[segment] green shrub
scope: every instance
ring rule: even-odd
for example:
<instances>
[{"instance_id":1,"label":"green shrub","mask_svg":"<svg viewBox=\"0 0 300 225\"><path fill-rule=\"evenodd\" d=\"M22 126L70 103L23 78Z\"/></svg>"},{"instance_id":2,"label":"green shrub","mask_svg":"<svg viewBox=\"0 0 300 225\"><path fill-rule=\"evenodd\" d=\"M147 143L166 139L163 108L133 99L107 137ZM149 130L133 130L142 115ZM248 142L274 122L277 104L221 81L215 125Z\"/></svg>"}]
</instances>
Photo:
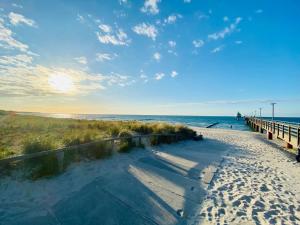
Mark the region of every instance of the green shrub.
<instances>
[{"instance_id":1,"label":"green shrub","mask_svg":"<svg viewBox=\"0 0 300 225\"><path fill-rule=\"evenodd\" d=\"M57 174L59 171L58 162L55 154L48 154L50 155L46 155L37 157L30 159L25 160L24 162L25 166L29 168L30 172L30 177L34 179L36 179L40 177L49 176ZM31 154L54 149L56 146L48 139L35 138L35 139L28 139L24 145L23 153L26 154Z\"/></svg>"},{"instance_id":2,"label":"green shrub","mask_svg":"<svg viewBox=\"0 0 300 225\"><path fill-rule=\"evenodd\" d=\"M163 144L170 144L174 142L175 142L175 136L165 135L161 135L157 136L152 136L150 139L150 144L154 146L156 145Z\"/></svg>"},{"instance_id":3,"label":"green shrub","mask_svg":"<svg viewBox=\"0 0 300 225\"><path fill-rule=\"evenodd\" d=\"M0 159L6 158L10 156L14 155L14 152L7 149L3 147L2 149L0 146Z\"/></svg>"},{"instance_id":4,"label":"green shrub","mask_svg":"<svg viewBox=\"0 0 300 225\"><path fill-rule=\"evenodd\" d=\"M123 139L120 140L119 148L119 152L125 153L123 152L129 152L134 146L135 148L135 144L132 138L132 136L133 136L131 132L127 130L123 130L119 133L118 137Z\"/></svg>"},{"instance_id":5,"label":"green shrub","mask_svg":"<svg viewBox=\"0 0 300 225\"><path fill-rule=\"evenodd\" d=\"M86 152L88 158L93 159L93 158L98 159L104 158L111 155L112 153L112 148L107 144L109 143L101 142L96 142L98 143L93 143L86 147L85 148L84 152Z\"/></svg>"},{"instance_id":6,"label":"green shrub","mask_svg":"<svg viewBox=\"0 0 300 225\"><path fill-rule=\"evenodd\" d=\"M184 140L191 139L195 136L197 135L195 131L185 126L179 125L178 124L175 128L176 135L177 133L178 135L179 140Z\"/></svg>"},{"instance_id":7,"label":"green shrub","mask_svg":"<svg viewBox=\"0 0 300 225\"><path fill-rule=\"evenodd\" d=\"M69 137L65 138L64 142L63 140L64 145L68 147L69 146L77 145L81 144L81 141L79 137L77 136L72 136L74 137Z\"/></svg>"}]
</instances>

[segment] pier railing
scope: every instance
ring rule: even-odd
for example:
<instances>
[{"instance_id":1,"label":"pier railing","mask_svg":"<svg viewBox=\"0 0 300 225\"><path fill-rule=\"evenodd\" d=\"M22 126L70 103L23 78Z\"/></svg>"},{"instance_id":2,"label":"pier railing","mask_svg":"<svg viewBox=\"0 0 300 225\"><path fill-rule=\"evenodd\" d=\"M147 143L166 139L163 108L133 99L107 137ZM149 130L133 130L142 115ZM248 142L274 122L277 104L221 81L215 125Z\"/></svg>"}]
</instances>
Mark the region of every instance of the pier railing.
<instances>
[{"instance_id":1,"label":"pier railing","mask_svg":"<svg viewBox=\"0 0 300 225\"><path fill-rule=\"evenodd\" d=\"M246 123L253 129L258 132L264 133L265 132L267 133L268 139L273 139L273 137L276 137L286 142L287 148L300 148L300 125L288 123L289 122L275 121L274 121L262 119L255 117L245 117Z\"/></svg>"}]
</instances>

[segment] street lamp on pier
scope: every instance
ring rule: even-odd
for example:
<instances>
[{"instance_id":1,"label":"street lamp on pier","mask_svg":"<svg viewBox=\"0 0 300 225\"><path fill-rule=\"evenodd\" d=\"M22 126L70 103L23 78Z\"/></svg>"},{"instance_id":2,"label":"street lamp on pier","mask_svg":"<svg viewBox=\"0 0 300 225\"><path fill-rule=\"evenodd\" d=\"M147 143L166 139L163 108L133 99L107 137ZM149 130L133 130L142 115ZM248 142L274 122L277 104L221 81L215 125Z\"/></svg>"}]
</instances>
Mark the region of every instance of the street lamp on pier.
<instances>
[{"instance_id":1,"label":"street lamp on pier","mask_svg":"<svg viewBox=\"0 0 300 225\"><path fill-rule=\"evenodd\" d=\"M274 116L275 104L276 104L278 103L273 103L275 102L271 103L272 107L272 121L274 121Z\"/></svg>"}]
</instances>

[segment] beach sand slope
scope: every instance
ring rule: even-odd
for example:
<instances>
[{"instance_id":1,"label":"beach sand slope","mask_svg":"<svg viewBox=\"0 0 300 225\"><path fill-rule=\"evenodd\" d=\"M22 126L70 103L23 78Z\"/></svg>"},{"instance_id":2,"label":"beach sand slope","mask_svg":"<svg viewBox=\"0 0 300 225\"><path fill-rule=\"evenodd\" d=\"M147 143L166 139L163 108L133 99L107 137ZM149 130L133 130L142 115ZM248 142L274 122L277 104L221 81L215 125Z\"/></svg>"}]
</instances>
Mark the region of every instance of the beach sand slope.
<instances>
[{"instance_id":1,"label":"beach sand slope","mask_svg":"<svg viewBox=\"0 0 300 225\"><path fill-rule=\"evenodd\" d=\"M222 163L210 185L207 196L202 205L201 209L197 218L192 220L190 224L300 224L300 164L296 162L293 156L286 152L276 143L268 141L264 135L250 132L243 132L214 129L196 129L203 133L205 137L220 141L234 146L234 150L230 151L225 159Z\"/></svg>"}]
</instances>

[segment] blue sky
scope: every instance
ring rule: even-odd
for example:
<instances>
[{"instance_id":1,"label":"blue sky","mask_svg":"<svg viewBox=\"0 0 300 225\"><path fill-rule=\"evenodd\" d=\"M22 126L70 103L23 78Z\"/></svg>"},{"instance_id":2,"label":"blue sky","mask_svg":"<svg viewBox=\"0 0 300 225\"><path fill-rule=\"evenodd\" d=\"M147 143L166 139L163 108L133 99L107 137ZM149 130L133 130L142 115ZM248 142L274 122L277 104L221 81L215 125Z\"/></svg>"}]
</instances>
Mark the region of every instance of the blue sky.
<instances>
[{"instance_id":1,"label":"blue sky","mask_svg":"<svg viewBox=\"0 0 300 225\"><path fill-rule=\"evenodd\" d=\"M268 116L271 112L270 102L277 101L276 114L282 116L300 116L300 98L299 94L300 74L300 18L298 1L254 1L162 0L89 0L9 1L3 0L0 4L0 108L14 110L71 113L160 114L207 115L233 115L238 111L249 115L262 106L264 115Z\"/></svg>"}]
</instances>

